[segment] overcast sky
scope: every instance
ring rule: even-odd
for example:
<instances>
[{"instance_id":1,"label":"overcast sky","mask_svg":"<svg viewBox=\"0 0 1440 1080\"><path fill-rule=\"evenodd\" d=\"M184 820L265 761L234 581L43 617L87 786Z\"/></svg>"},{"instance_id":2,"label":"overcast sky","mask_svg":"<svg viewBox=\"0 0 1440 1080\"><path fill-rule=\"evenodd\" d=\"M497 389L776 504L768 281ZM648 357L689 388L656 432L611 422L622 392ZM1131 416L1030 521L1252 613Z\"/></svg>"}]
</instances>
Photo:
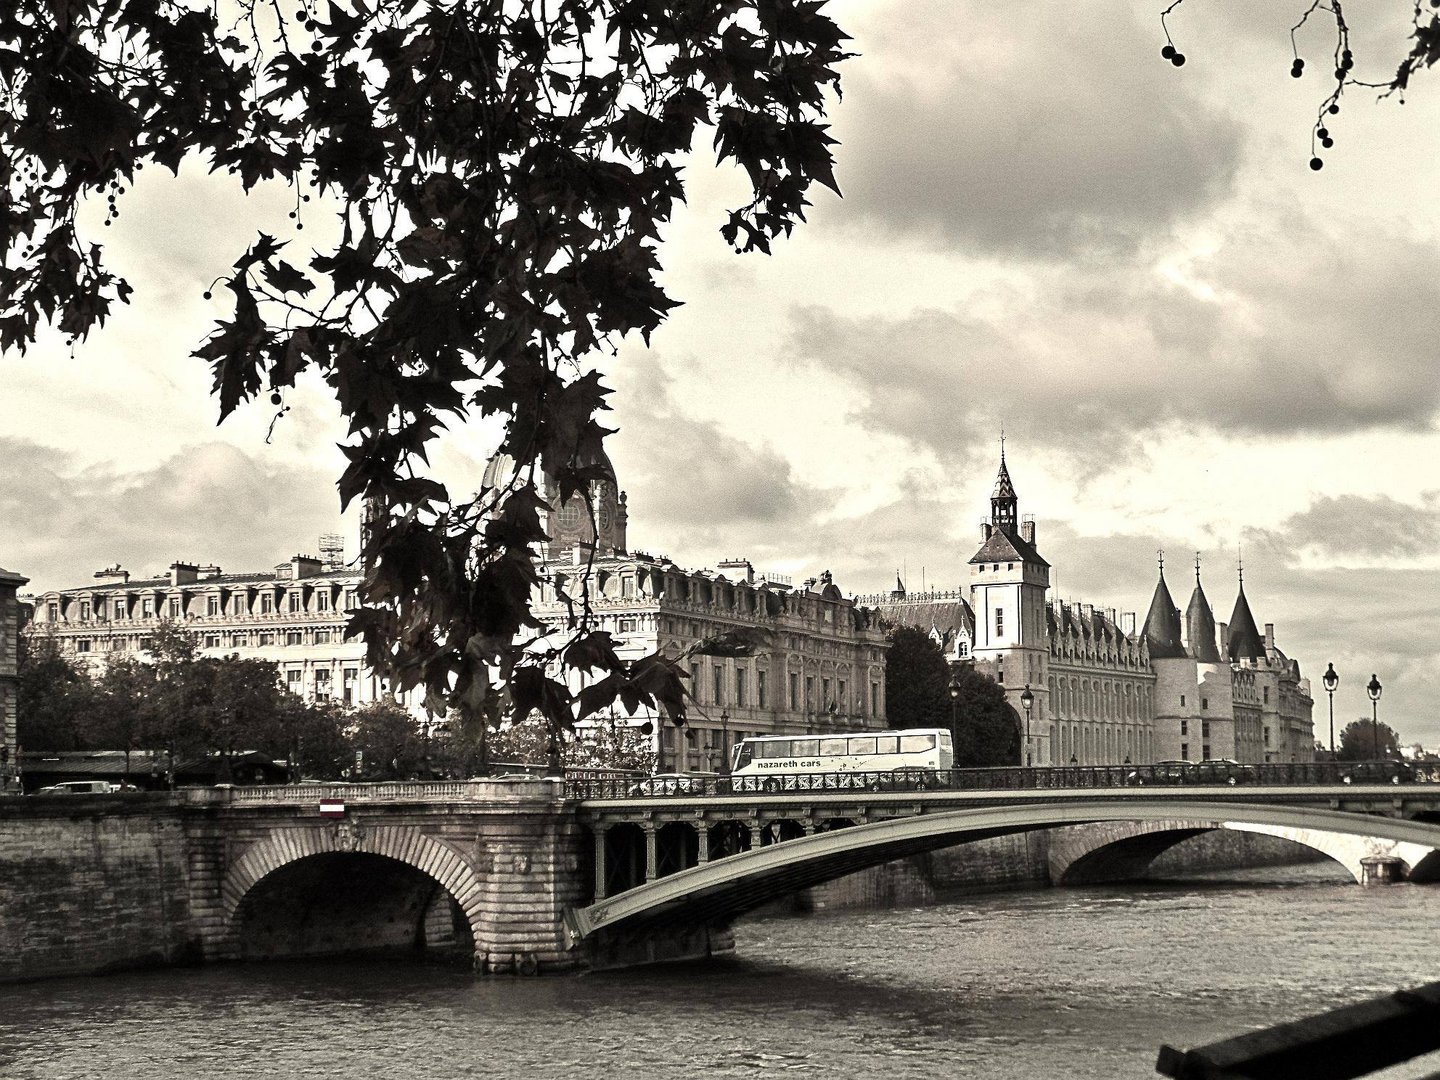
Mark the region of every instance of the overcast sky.
<instances>
[{"instance_id":1,"label":"overcast sky","mask_svg":"<svg viewBox=\"0 0 1440 1080\"><path fill-rule=\"evenodd\" d=\"M1406 105L1347 94L1322 171L1310 171L1310 123L1327 84L1329 37L1320 23L1300 34L1307 77L1290 79L1289 25L1305 5L1188 0L1170 22L1187 64L1179 70L1160 59L1159 5L1108 1L1003 5L966 0L852 0L832 5L861 56L845 64L845 99L833 112L844 200L819 191L809 223L770 257L732 255L716 232L741 180L698 160L689 172L692 199L667 236L665 285L684 304L645 347L628 343L608 369L619 433L608 441L631 506L630 545L698 567L737 555L799 579L829 568L847 594L889 589L899 569L911 588L961 585L988 505L1002 426L1022 513L1033 515L1061 597L1144 614L1163 547L1172 594L1188 602L1196 550L1217 619L1229 619L1240 548L1252 610L1315 683L1317 736L1328 737L1319 674L1331 660L1341 674L1336 724L1370 713L1363 686L1375 671L1386 687L1380 714L1407 739L1440 744L1430 683L1440 666L1440 379L1436 379L1440 77L1423 75ZM268 445L269 408L256 406L217 429L206 366L187 355L223 308L200 295L261 228L288 236L284 190L264 190L250 201L197 165L172 182L148 171L104 237L139 299L72 354L53 336L24 357L5 356L0 397L0 565L29 575L36 589L79 585L108 563L152 573L178 558L253 569L313 548L321 531L356 532L333 493L343 429L320 388L301 388ZM1382 78L1405 49L1406 5L1352 16L1359 75ZM477 427L457 432L437 458L444 479L460 488L477 481L495 434Z\"/></svg>"}]
</instances>

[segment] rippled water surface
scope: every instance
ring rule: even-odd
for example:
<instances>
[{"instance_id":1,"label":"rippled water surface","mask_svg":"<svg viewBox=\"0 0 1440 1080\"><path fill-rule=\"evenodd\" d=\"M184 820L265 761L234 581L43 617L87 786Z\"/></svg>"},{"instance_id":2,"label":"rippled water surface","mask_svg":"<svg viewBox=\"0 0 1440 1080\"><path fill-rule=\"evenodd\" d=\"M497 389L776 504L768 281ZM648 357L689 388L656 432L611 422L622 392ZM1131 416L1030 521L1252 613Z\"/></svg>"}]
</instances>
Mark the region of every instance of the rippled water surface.
<instances>
[{"instance_id":1,"label":"rippled water surface","mask_svg":"<svg viewBox=\"0 0 1440 1080\"><path fill-rule=\"evenodd\" d=\"M906 1080L910 1078L1150 1077L1159 1043L1193 1046L1405 986L1440 979L1440 888L1404 885L1368 890L1342 883L1326 863L1301 867L1230 872L1168 883L971 896L933 907L756 920L737 928L737 957L712 964L583 977L478 979L456 968L375 963L268 964L64 980L0 989L0 1063L6 1078L343 1077L447 1078L476 1076L677 1078L778 1076L783 1073ZM1382 1075L1417 1078L1440 1066L1433 1056Z\"/></svg>"}]
</instances>

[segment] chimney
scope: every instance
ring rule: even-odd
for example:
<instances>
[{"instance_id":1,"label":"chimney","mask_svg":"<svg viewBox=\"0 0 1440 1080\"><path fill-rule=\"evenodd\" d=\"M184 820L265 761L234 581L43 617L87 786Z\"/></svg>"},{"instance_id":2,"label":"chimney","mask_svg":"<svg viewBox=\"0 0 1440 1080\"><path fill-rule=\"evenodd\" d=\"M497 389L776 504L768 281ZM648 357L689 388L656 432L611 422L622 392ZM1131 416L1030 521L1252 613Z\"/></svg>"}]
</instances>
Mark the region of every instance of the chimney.
<instances>
[{"instance_id":1,"label":"chimney","mask_svg":"<svg viewBox=\"0 0 1440 1080\"><path fill-rule=\"evenodd\" d=\"M753 584L755 578L753 566L747 558L742 557L737 559L727 559L718 563L717 568L722 574L731 570L739 572L734 575L733 580L742 581ZM727 578L732 576L726 573Z\"/></svg>"},{"instance_id":2,"label":"chimney","mask_svg":"<svg viewBox=\"0 0 1440 1080\"><path fill-rule=\"evenodd\" d=\"M982 522L980 525L980 534L982 542L988 541L992 532L992 526L990 522Z\"/></svg>"},{"instance_id":3,"label":"chimney","mask_svg":"<svg viewBox=\"0 0 1440 1080\"><path fill-rule=\"evenodd\" d=\"M1123 620L1120 626L1126 635L1133 638L1136 633L1137 616L1135 612L1126 612L1123 616Z\"/></svg>"},{"instance_id":4,"label":"chimney","mask_svg":"<svg viewBox=\"0 0 1440 1080\"><path fill-rule=\"evenodd\" d=\"M291 564L291 579L298 579L316 575L320 573L323 565L320 559L314 556L299 554L292 556Z\"/></svg>"},{"instance_id":5,"label":"chimney","mask_svg":"<svg viewBox=\"0 0 1440 1080\"><path fill-rule=\"evenodd\" d=\"M221 576L221 566L214 564L199 566L197 569L197 575L200 580Z\"/></svg>"},{"instance_id":6,"label":"chimney","mask_svg":"<svg viewBox=\"0 0 1440 1080\"><path fill-rule=\"evenodd\" d=\"M123 569L118 562L115 566L102 569L94 572L94 578L104 580L117 579L124 583L128 583L130 573Z\"/></svg>"},{"instance_id":7,"label":"chimney","mask_svg":"<svg viewBox=\"0 0 1440 1080\"><path fill-rule=\"evenodd\" d=\"M1105 611L1105 616L1110 623L1118 627L1117 613L1117 609L1113 608L1107 608Z\"/></svg>"},{"instance_id":8,"label":"chimney","mask_svg":"<svg viewBox=\"0 0 1440 1080\"><path fill-rule=\"evenodd\" d=\"M170 576L170 584L174 586L194 583L197 579L198 567L194 564L181 563L177 561L169 566Z\"/></svg>"},{"instance_id":9,"label":"chimney","mask_svg":"<svg viewBox=\"0 0 1440 1080\"><path fill-rule=\"evenodd\" d=\"M1228 628L1228 624L1221 622L1217 624L1217 632L1219 648L1221 655L1222 661L1226 659L1228 654L1228 641L1229 637Z\"/></svg>"},{"instance_id":10,"label":"chimney","mask_svg":"<svg viewBox=\"0 0 1440 1080\"><path fill-rule=\"evenodd\" d=\"M1034 546L1036 535L1036 528L1033 516L1027 515L1022 518L1020 530L1020 535L1025 541Z\"/></svg>"},{"instance_id":11,"label":"chimney","mask_svg":"<svg viewBox=\"0 0 1440 1080\"><path fill-rule=\"evenodd\" d=\"M1274 647L1274 623L1266 623L1264 629L1264 640L1267 652L1273 651Z\"/></svg>"}]
</instances>

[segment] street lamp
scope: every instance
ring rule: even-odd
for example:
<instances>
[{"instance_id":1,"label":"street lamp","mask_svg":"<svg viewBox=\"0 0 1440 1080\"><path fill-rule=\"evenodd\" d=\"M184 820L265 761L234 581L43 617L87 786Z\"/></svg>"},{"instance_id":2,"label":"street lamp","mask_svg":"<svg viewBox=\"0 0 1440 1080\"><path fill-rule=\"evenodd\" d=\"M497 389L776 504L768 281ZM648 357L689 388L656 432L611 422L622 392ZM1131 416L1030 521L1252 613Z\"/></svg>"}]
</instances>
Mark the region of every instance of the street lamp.
<instances>
[{"instance_id":1,"label":"street lamp","mask_svg":"<svg viewBox=\"0 0 1440 1080\"><path fill-rule=\"evenodd\" d=\"M957 716L958 700L961 693L961 688L957 674L952 673L952 678L949 683L947 689L951 705L951 720L952 746L958 746L958 720Z\"/></svg>"},{"instance_id":2,"label":"street lamp","mask_svg":"<svg viewBox=\"0 0 1440 1080\"><path fill-rule=\"evenodd\" d=\"M1329 696L1330 732L1330 750L1332 763L1335 759L1334 708L1334 694L1339 684L1339 677L1333 666L1333 663L1329 663L1326 671L1322 677L1322 683Z\"/></svg>"},{"instance_id":3,"label":"street lamp","mask_svg":"<svg viewBox=\"0 0 1440 1080\"><path fill-rule=\"evenodd\" d=\"M728 733L728 723L729 719L728 712L722 708L720 717L722 740L721 746L722 760L721 773L727 776L730 772L730 759Z\"/></svg>"},{"instance_id":4,"label":"street lamp","mask_svg":"<svg viewBox=\"0 0 1440 1080\"><path fill-rule=\"evenodd\" d=\"M1372 678L1366 689L1372 703L1372 748L1376 759L1380 758L1378 730L1378 702L1382 693L1382 687L1376 675L1372 673Z\"/></svg>"},{"instance_id":5,"label":"street lamp","mask_svg":"<svg viewBox=\"0 0 1440 1080\"><path fill-rule=\"evenodd\" d=\"M1027 683L1020 696L1020 701L1025 711L1025 739L1026 761L1027 768L1032 764L1032 759L1030 739L1030 730L1031 712L1034 702L1034 696L1031 690L1030 684Z\"/></svg>"}]
</instances>

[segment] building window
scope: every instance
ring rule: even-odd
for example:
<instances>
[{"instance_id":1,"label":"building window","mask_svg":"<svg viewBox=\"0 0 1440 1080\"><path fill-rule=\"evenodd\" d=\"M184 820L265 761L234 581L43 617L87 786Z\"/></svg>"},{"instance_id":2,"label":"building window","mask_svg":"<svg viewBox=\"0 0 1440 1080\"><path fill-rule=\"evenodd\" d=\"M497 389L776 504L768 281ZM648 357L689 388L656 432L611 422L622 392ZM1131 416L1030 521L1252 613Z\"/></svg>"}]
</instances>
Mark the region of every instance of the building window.
<instances>
[{"instance_id":1,"label":"building window","mask_svg":"<svg viewBox=\"0 0 1440 1080\"><path fill-rule=\"evenodd\" d=\"M1180 706L1185 708L1186 702L1186 695L1182 694L1180 697Z\"/></svg>"},{"instance_id":2,"label":"building window","mask_svg":"<svg viewBox=\"0 0 1440 1080\"><path fill-rule=\"evenodd\" d=\"M259 646L273 646L275 643L275 633L271 631L263 631L258 634Z\"/></svg>"},{"instance_id":3,"label":"building window","mask_svg":"<svg viewBox=\"0 0 1440 1080\"><path fill-rule=\"evenodd\" d=\"M142 600L142 617L149 618L153 616L154 612L154 605L152 599L147 598Z\"/></svg>"},{"instance_id":4,"label":"building window","mask_svg":"<svg viewBox=\"0 0 1440 1080\"><path fill-rule=\"evenodd\" d=\"M327 669L320 669L315 672L315 695L317 699L329 699L331 686L331 672Z\"/></svg>"},{"instance_id":5,"label":"building window","mask_svg":"<svg viewBox=\"0 0 1440 1080\"><path fill-rule=\"evenodd\" d=\"M181 602L179 597L172 597L169 601L169 613L171 617L178 618L181 614Z\"/></svg>"},{"instance_id":6,"label":"building window","mask_svg":"<svg viewBox=\"0 0 1440 1080\"><path fill-rule=\"evenodd\" d=\"M619 622L619 633L634 633L636 628L636 623L634 619L621 619Z\"/></svg>"},{"instance_id":7,"label":"building window","mask_svg":"<svg viewBox=\"0 0 1440 1080\"><path fill-rule=\"evenodd\" d=\"M89 653L91 650L91 639L87 638L79 638L76 642L76 653Z\"/></svg>"},{"instance_id":8,"label":"building window","mask_svg":"<svg viewBox=\"0 0 1440 1080\"><path fill-rule=\"evenodd\" d=\"M1269 746L1271 741L1270 730L1267 725L1263 730L1264 745Z\"/></svg>"},{"instance_id":9,"label":"building window","mask_svg":"<svg viewBox=\"0 0 1440 1080\"><path fill-rule=\"evenodd\" d=\"M831 703L831 692L830 694L831 680L827 677L821 679L821 709L828 709Z\"/></svg>"},{"instance_id":10,"label":"building window","mask_svg":"<svg viewBox=\"0 0 1440 1080\"><path fill-rule=\"evenodd\" d=\"M1188 721L1182 719L1180 722L1180 734L1182 737L1188 735Z\"/></svg>"},{"instance_id":11,"label":"building window","mask_svg":"<svg viewBox=\"0 0 1440 1080\"><path fill-rule=\"evenodd\" d=\"M746 684L746 671L742 668L737 668L736 672L735 689L735 704L739 707L744 707L747 705Z\"/></svg>"},{"instance_id":12,"label":"building window","mask_svg":"<svg viewBox=\"0 0 1440 1080\"><path fill-rule=\"evenodd\" d=\"M346 588L344 595L344 605L346 610L353 610L358 606L357 599L357 590L353 588Z\"/></svg>"},{"instance_id":13,"label":"building window","mask_svg":"<svg viewBox=\"0 0 1440 1080\"><path fill-rule=\"evenodd\" d=\"M1202 697L1201 707L1203 711L1208 709L1208 698Z\"/></svg>"},{"instance_id":14,"label":"building window","mask_svg":"<svg viewBox=\"0 0 1440 1080\"><path fill-rule=\"evenodd\" d=\"M356 685L358 678L358 670L348 668L343 670L343 704L348 705L354 704Z\"/></svg>"},{"instance_id":15,"label":"building window","mask_svg":"<svg viewBox=\"0 0 1440 1080\"><path fill-rule=\"evenodd\" d=\"M286 679L287 689L292 693L298 695L302 694L303 671L299 669L291 669L286 671Z\"/></svg>"},{"instance_id":16,"label":"building window","mask_svg":"<svg viewBox=\"0 0 1440 1080\"><path fill-rule=\"evenodd\" d=\"M328 592L321 591L316 594L316 611L328 611L330 607L330 597Z\"/></svg>"},{"instance_id":17,"label":"building window","mask_svg":"<svg viewBox=\"0 0 1440 1080\"><path fill-rule=\"evenodd\" d=\"M764 709L767 705L767 673L763 670L757 671L757 708Z\"/></svg>"},{"instance_id":18,"label":"building window","mask_svg":"<svg viewBox=\"0 0 1440 1080\"><path fill-rule=\"evenodd\" d=\"M1004 631L1004 613L1003 608L995 608L995 633L997 637L1003 635Z\"/></svg>"},{"instance_id":19,"label":"building window","mask_svg":"<svg viewBox=\"0 0 1440 1080\"><path fill-rule=\"evenodd\" d=\"M51 602L47 604L48 621L56 624L59 620L59 606L58 602Z\"/></svg>"},{"instance_id":20,"label":"building window","mask_svg":"<svg viewBox=\"0 0 1440 1080\"><path fill-rule=\"evenodd\" d=\"M878 699L879 685L877 681L872 681L870 685L870 712L872 717L878 717L880 713L879 703Z\"/></svg>"},{"instance_id":21,"label":"building window","mask_svg":"<svg viewBox=\"0 0 1440 1080\"><path fill-rule=\"evenodd\" d=\"M1262 688L1263 698L1263 703L1268 704L1269 702L1269 690L1268 686Z\"/></svg>"},{"instance_id":22,"label":"building window","mask_svg":"<svg viewBox=\"0 0 1440 1080\"><path fill-rule=\"evenodd\" d=\"M221 636L217 633L205 634L204 641L204 647L208 649L217 649L221 647Z\"/></svg>"},{"instance_id":23,"label":"building window","mask_svg":"<svg viewBox=\"0 0 1440 1080\"><path fill-rule=\"evenodd\" d=\"M80 608L80 617L82 621L91 619L91 601L81 601Z\"/></svg>"},{"instance_id":24,"label":"building window","mask_svg":"<svg viewBox=\"0 0 1440 1080\"><path fill-rule=\"evenodd\" d=\"M124 600L116 600L114 603L114 618L117 620L123 620L126 616L126 605Z\"/></svg>"},{"instance_id":25,"label":"building window","mask_svg":"<svg viewBox=\"0 0 1440 1080\"><path fill-rule=\"evenodd\" d=\"M286 646L298 646L303 644L303 632L296 630L286 631Z\"/></svg>"},{"instance_id":26,"label":"building window","mask_svg":"<svg viewBox=\"0 0 1440 1080\"><path fill-rule=\"evenodd\" d=\"M1202 737L1208 739L1210 736L1210 723L1207 719L1202 722Z\"/></svg>"},{"instance_id":27,"label":"building window","mask_svg":"<svg viewBox=\"0 0 1440 1080\"><path fill-rule=\"evenodd\" d=\"M215 616L219 614L219 600L218 596L211 595L206 598L206 612L207 616Z\"/></svg>"},{"instance_id":28,"label":"building window","mask_svg":"<svg viewBox=\"0 0 1440 1080\"><path fill-rule=\"evenodd\" d=\"M956 645L956 653L958 658L966 658L968 655L968 642L963 638L958 638Z\"/></svg>"},{"instance_id":29,"label":"building window","mask_svg":"<svg viewBox=\"0 0 1440 1080\"><path fill-rule=\"evenodd\" d=\"M807 712L813 711L814 693L814 676L806 676L805 681L805 698L804 705Z\"/></svg>"},{"instance_id":30,"label":"building window","mask_svg":"<svg viewBox=\"0 0 1440 1080\"><path fill-rule=\"evenodd\" d=\"M288 602L288 609L290 613L297 613L302 611L302 597L300 593L296 592L290 592Z\"/></svg>"},{"instance_id":31,"label":"building window","mask_svg":"<svg viewBox=\"0 0 1440 1080\"><path fill-rule=\"evenodd\" d=\"M261 596L260 603L260 608L261 614L273 614L274 610L274 599L272 595L267 593Z\"/></svg>"},{"instance_id":32,"label":"building window","mask_svg":"<svg viewBox=\"0 0 1440 1080\"><path fill-rule=\"evenodd\" d=\"M1182 760L1189 760L1189 750L1188 743L1182 743L1180 746L1180 756Z\"/></svg>"},{"instance_id":33,"label":"building window","mask_svg":"<svg viewBox=\"0 0 1440 1080\"><path fill-rule=\"evenodd\" d=\"M690 667L690 676L692 693L698 702L700 699L701 682L700 677L700 667L698 663L692 663Z\"/></svg>"},{"instance_id":34,"label":"building window","mask_svg":"<svg viewBox=\"0 0 1440 1080\"><path fill-rule=\"evenodd\" d=\"M848 703L846 699L846 684L844 680L839 680L837 687L837 695L836 700L842 712L848 712Z\"/></svg>"},{"instance_id":35,"label":"building window","mask_svg":"<svg viewBox=\"0 0 1440 1080\"><path fill-rule=\"evenodd\" d=\"M314 644L329 644L331 641L331 631L327 629L318 629L314 631Z\"/></svg>"},{"instance_id":36,"label":"building window","mask_svg":"<svg viewBox=\"0 0 1440 1080\"><path fill-rule=\"evenodd\" d=\"M788 678L788 707L790 711L797 711L799 707L798 702L798 673L790 672Z\"/></svg>"},{"instance_id":37,"label":"building window","mask_svg":"<svg viewBox=\"0 0 1440 1080\"><path fill-rule=\"evenodd\" d=\"M714 696L712 700L713 704L720 705L724 704L723 696L724 668L718 665L713 667L713 686Z\"/></svg>"}]
</instances>

